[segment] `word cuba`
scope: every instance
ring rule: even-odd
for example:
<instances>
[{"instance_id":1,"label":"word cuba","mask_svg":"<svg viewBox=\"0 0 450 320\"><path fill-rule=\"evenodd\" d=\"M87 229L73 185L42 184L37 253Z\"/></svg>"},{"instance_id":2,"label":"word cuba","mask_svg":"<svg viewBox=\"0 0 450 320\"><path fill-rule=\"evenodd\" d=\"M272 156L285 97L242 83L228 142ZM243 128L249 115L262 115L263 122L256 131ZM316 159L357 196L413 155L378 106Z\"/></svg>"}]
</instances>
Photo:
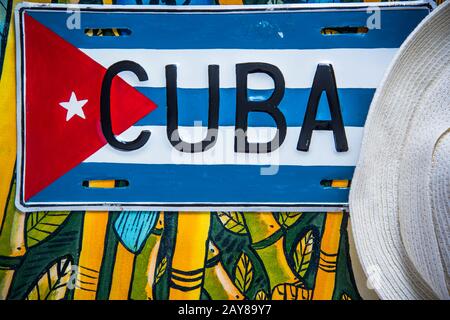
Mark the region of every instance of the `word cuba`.
<instances>
[{"instance_id":1,"label":"word cuba","mask_svg":"<svg viewBox=\"0 0 450 320\"><path fill-rule=\"evenodd\" d=\"M246 153L269 153L279 148L285 139L287 130L286 119L278 107L283 98L285 91L285 82L282 72L275 65L258 62L236 64L236 110L234 151ZM309 150L313 130L329 130L333 131L336 151L341 152L349 151L339 100L333 68L331 64L321 64L317 66L297 146L297 150L305 152ZM201 142L189 143L182 140L178 133L177 69L177 65L166 65L167 132L167 136L173 147L182 152L203 152L213 147L217 141L219 117L219 65L208 65L209 97L208 130L205 138ZM121 141L116 138L112 129L113 125L111 121L110 98L111 85L115 76L124 71L132 71L141 82L149 79L145 70L140 65L133 61L123 60L112 65L107 69L102 83L100 104L101 124L103 134L107 142L113 147L122 151L129 151L136 150L144 146L149 139L151 134L149 130L143 130L134 141ZM247 142L248 116L250 112L262 112L268 114L274 121L276 125L276 133L272 140L267 142ZM274 88L270 97L266 100L254 101L249 100L248 93L248 74L263 73L271 77L274 83ZM325 90L331 117L331 120L316 120L321 95Z\"/></svg>"}]
</instances>

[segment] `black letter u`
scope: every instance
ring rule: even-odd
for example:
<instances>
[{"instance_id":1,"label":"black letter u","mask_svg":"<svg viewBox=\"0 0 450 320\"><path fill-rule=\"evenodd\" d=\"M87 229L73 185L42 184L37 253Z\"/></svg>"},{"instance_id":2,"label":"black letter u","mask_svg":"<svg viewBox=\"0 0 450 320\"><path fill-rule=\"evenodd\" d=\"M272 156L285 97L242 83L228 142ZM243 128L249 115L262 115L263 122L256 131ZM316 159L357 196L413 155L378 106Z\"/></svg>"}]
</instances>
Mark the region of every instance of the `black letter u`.
<instances>
[{"instance_id":1,"label":"black letter u","mask_svg":"<svg viewBox=\"0 0 450 320\"><path fill-rule=\"evenodd\" d=\"M192 143L183 142L179 135L178 128L178 110L177 87L177 69L176 65L166 65L166 94L168 111L167 109L167 135L170 142L178 151L192 153L206 151L215 145L217 139L218 131L219 105L219 65L208 65L209 89L209 100L208 123L207 137L200 142Z\"/></svg>"}]
</instances>

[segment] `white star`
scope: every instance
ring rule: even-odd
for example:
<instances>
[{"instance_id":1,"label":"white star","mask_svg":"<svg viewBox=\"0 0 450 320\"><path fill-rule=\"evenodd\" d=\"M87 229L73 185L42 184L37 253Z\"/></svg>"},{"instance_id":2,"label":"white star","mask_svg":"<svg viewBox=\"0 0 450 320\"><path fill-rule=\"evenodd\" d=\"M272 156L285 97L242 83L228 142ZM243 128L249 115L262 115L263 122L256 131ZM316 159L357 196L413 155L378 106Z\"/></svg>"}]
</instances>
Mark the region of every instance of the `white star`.
<instances>
[{"instance_id":1,"label":"white star","mask_svg":"<svg viewBox=\"0 0 450 320\"><path fill-rule=\"evenodd\" d=\"M72 91L69 102L62 102L58 104L67 110L66 121L68 121L75 115L76 115L84 119L85 119L85 116L82 107L88 102L87 98L86 100L77 100L77 98L75 94L76 93Z\"/></svg>"}]
</instances>

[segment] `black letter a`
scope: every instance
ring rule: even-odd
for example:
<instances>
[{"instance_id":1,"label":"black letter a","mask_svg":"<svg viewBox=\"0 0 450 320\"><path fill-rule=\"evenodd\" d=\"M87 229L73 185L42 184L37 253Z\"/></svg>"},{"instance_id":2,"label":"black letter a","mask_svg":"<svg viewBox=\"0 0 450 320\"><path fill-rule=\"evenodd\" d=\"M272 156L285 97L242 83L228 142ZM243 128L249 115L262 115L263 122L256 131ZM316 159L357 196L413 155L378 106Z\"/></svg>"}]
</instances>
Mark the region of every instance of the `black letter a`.
<instances>
[{"instance_id":1,"label":"black letter a","mask_svg":"<svg viewBox=\"0 0 450 320\"><path fill-rule=\"evenodd\" d=\"M331 64L318 64L313 82L303 123L297 147L297 150L302 151L308 151L310 144L313 130L332 130L334 135L335 145L336 151L341 152L348 151L348 145L341 113L335 78L333 68ZM326 92L331 118L331 120L324 121L316 120L316 119L320 98L323 91Z\"/></svg>"}]
</instances>

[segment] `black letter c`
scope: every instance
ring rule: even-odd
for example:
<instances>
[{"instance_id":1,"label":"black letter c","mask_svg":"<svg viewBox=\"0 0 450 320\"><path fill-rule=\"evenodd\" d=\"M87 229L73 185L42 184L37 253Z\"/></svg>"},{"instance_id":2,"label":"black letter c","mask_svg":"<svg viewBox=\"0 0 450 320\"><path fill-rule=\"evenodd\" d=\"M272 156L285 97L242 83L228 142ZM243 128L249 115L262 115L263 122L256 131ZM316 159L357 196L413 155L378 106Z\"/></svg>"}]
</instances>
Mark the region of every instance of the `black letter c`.
<instances>
[{"instance_id":1,"label":"black letter c","mask_svg":"<svg viewBox=\"0 0 450 320\"><path fill-rule=\"evenodd\" d=\"M100 116L102 131L105 138L110 145L115 148L122 151L132 151L141 148L149 139L151 134L150 131L142 131L138 137L135 140L127 142L119 141L115 136L112 129L110 106L110 94L112 81L116 75L123 71L130 71L134 73L140 81L144 81L148 80L147 72L138 64L132 61L123 60L111 65L107 70L102 83L100 102Z\"/></svg>"}]
</instances>

